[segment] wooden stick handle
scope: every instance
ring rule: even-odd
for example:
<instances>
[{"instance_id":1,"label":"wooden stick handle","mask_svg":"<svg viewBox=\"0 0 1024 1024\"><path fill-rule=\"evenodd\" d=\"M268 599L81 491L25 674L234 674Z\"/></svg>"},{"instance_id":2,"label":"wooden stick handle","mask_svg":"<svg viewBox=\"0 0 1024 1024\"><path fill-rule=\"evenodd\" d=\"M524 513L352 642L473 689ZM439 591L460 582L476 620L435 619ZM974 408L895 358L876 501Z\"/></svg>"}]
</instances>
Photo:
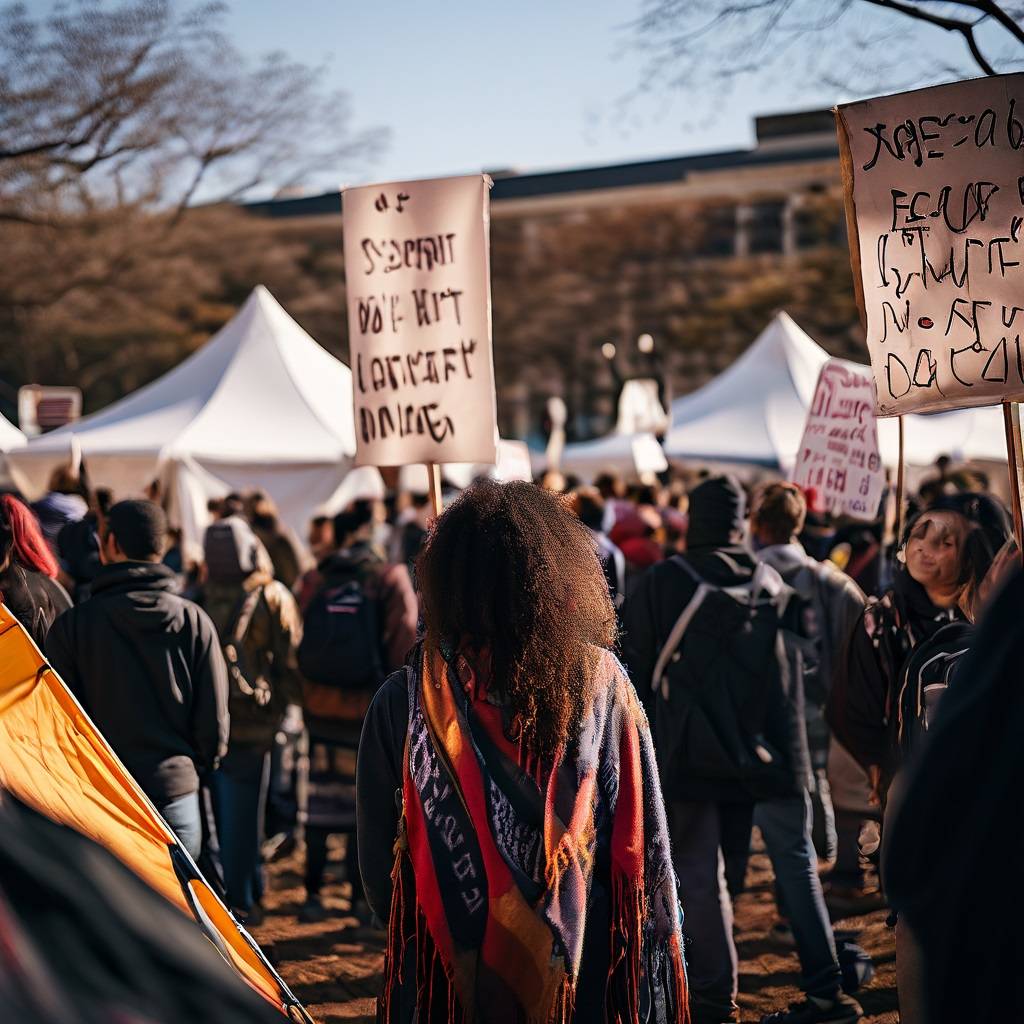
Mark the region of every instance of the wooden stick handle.
<instances>
[{"instance_id":1,"label":"wooden stick handle","mask_svg":"<svg viewBox=\"0 0 1024 1024\"><path fill-rule=\"evenodd\" d=\"M898 418L898 458L896 492L896 540L897 550L902 545L905 516L904 512L906 503L905 496L905 451L904 418L901 414Z\"/></svg>"},{"instance_id":2,"label":"wooden stick handle","mask_svg":"<svg viewBox=\"0 0 1024 1024\"><path fill-rule=\"evenodd\" d=\"M442 495L441 466L435 463L427 464L429 495L435 517L440 516L443 510Z\"/></svg>"},{"instance_id":3,"label":"wooden stick handle","mask_svg":"<svg viewBox=\"0 0 1024 1024\"><path fill-rule=\"evenodd\" d=\"M1010 499L1016 543L1021 557L1024 562L1024 542L1021 537L1024 532L1024 523L1022 519L1021 492L1021 465L1022 455L1019 413L1010 402L1002 402L1006 444L1010 490Z\"/></svg>"}]
</instances>

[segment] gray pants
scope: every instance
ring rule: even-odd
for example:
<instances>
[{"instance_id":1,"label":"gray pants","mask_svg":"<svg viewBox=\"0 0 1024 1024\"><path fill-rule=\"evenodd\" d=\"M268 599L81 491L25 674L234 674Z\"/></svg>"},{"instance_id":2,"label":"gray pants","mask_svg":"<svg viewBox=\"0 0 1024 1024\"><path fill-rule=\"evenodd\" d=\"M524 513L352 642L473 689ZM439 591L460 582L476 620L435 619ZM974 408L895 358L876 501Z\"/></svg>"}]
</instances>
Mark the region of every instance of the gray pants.
<instances>
[{"instance_id":1,"label":"gray pants","mask_svg":"<svg viewBox=\"0 0 1024 1024\"><path fill-rule=\"evenodd\" d=\"M781 912L788 918L796 945L802 972L801 986L808 994L823 998L834 998L840 990L841 971L837 958L833 934L817 870L817 857L812 840L812 813L810 797L806 794L802 797L766 801L756 805L753 822L760 828L775 876Z\"/></svg>"}]
</instances>

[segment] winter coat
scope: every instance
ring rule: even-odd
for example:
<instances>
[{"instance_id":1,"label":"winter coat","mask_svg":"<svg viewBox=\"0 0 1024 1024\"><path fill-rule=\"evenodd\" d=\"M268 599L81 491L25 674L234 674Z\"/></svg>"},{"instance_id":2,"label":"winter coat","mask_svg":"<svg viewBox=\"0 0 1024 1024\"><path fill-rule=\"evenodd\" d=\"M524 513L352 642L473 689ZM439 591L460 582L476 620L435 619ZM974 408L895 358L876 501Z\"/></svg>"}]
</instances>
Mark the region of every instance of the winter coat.
<instances>
[{"instance_id":1,"label":"winter coat","mask_svg":"<svg viewBox=\"0 0 1024 1024\"><path fill-rule=\"evenodd\" d=\"M103 566L95 577L90 600L65 612L53 623L44 647L50 664L63 679L141 787L158 807L199 789L199 773L212 770L226 750L229 732L227 672L215 627L203 609L173 593L176 577L168 567L153 563L124 562Z\"/></svg>"}]
</instances>

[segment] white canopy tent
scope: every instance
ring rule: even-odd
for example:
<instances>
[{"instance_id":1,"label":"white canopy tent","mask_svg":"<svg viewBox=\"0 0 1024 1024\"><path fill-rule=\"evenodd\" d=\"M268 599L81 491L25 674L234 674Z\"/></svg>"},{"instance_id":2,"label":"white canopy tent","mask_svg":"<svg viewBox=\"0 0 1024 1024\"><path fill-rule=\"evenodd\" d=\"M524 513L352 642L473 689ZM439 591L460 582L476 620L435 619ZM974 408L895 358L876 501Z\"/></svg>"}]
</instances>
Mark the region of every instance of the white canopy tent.
<instances>
[{"instance_id":1,"label":"white canopy tent","mask_svg":"<svg viewBox=\"0 0 1024 1024\"><path fill-rule=\"evenodd\" d=\"M604 471L612 471L627 479L635 479L649 473L657 473L666 469L668 465L661 447L654 435L649 433L629 434L613 434L591 441L567 444L562 452L559 469L564 473L577 476L588 483Z\"/></svg>"},{"instance_id":2,"label":"white canopy tent","mask_svg":"<svg viewBox=\"0 0 1024 1024\"><path fill-rule=\"evenodd\" d=\"M171 498L172 509L190 540L198 540L205 522L206 499L234 489L261 487L274 499L287 523L302 533L313 508L334 512L353 497L383 494L383 483L375 469L351 470L355 447L351 374L348 368L318 345L285 311L263 286L257 286L234 318L200 349L164 376L99 412L31 441L11 458L12 471L21 489L33 499L44 491L52 471L71 457L72 438L77 439L93 485L110 487L118 498L140 494L153 479L160 479Z\"/></svg>"},{"instance_id":3,"label":"white canopy tent","mask_svg":"<svg viewBox=\"0 0 1024 1024\"><path fill-rule=\"evenodd\" d=\"M784 312L778 313L742 356L708 384L672 403L670 428L663 445L669 459L718 463L740 463L792 470L819 373L829 356ZM915 466L928 466L941 454L964 460L1004 460L1005 456L1001 416L998 408L978 408L931 415L905 416L906 462ZM881 452L884 461L893 466L897 459L897 427L895 419L878 420Z\"/></svg>"}]
</instances>

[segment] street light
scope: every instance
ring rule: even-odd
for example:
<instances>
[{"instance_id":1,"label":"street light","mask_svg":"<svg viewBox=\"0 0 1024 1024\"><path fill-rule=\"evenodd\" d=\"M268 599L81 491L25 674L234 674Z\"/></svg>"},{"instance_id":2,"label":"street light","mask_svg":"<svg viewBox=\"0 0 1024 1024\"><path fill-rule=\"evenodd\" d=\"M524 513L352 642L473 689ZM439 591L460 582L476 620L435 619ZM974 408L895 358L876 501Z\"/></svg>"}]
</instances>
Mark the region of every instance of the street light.
<instances>
[{"instance_id":1,"label":"street light","mask_svg":"<svg viewBox=\"0 0 1024 1024\"><path fill-rule=\"evenodd\" d=\"M650 354L654 348L654 340L652 335L648 333L644 333L638 337L637 344L639 351L644 354Z\"/></svg>"},{"instance_id":2,"label":"street light","mask_svg":"<svg viewBox=\"0 0 1024 1024\"><path fill-rule=\"evenodd\" d=\"M605 342L601 347L602 356L609 361L615 358L616 352L616 346L610 342Z\"/></svg>"}]
</instances>

